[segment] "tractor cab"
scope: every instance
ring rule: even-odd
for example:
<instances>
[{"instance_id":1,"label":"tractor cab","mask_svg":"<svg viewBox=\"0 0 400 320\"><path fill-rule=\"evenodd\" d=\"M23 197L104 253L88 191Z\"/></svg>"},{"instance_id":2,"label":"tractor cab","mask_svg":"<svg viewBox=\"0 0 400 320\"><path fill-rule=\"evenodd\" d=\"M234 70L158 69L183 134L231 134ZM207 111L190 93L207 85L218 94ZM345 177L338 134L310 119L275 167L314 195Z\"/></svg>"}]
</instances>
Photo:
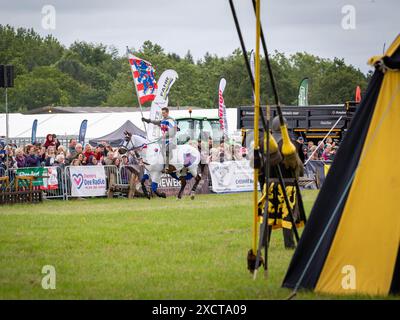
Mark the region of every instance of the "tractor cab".
<instances>
[{"instance_id":1,"label":"tractor cab","mask_svg":"<svg viewBox=\"0 0 400 320\"><path fill-rule=\"evenodd\" d=\"M219 143L222 137L222 132L218 118L196 117L184 117L178 118L176 120L179 130L177 133L177 144L184 144L191 140L196 140L207 141L211 138L215 143Z\"/></svg>"}]
</instances>

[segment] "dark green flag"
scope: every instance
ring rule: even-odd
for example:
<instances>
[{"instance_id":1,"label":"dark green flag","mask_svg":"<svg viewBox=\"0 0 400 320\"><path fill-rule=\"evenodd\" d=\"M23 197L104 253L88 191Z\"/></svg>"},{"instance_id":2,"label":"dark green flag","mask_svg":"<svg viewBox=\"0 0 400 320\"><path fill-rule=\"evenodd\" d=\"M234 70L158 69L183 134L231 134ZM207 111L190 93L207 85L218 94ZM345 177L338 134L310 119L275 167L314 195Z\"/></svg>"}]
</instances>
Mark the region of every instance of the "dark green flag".
<instances>
[{"instance_id":1,"label":"dark green flag","mask_svg":"<svg viewBox=\"0 0 400 320\"><path fill-rule=\"evenodd\" d=\"M308 106L308 78L304 78L300 83L298 97L298 105L301 106Z\"/></svg>"}]
</instances>

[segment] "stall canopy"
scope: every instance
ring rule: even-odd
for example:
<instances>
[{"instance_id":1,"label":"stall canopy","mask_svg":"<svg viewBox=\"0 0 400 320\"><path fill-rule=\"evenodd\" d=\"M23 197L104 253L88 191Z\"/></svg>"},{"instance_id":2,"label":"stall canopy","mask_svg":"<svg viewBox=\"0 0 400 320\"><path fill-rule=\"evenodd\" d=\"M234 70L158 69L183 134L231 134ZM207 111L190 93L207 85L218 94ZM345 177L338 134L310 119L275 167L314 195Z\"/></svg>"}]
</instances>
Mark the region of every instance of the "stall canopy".
<instances>
[{"instance_id":1,"label":"stall canopy","mask_svg":"<svg viewBox=\"0 0 400 320\"><path fill-rule=\"evenodd\" d=\"M124 137L124 132L127 131L133 134L138 135L145 137L145 133L144 131L140 129L130 121L128 120L120 127L116 130L104 136L98 138L92 139L88 142L93 146L96 146L102 142L106 142L110 144L111 146L116 147L122 144Z\"/></svg>"}]
</instances>

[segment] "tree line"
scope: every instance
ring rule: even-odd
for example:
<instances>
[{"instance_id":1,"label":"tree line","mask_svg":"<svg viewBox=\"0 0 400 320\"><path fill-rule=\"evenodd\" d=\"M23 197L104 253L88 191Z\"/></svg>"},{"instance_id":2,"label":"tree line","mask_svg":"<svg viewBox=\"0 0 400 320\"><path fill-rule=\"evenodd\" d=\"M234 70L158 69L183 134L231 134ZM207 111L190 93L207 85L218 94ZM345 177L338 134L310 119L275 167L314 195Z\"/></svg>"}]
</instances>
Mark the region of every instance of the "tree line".
<instances>
[{"instance_id":1,"label":"tree line","mask_svg":"<svg viewBox=\"0 0 400 320\"><path fill-rule=\"evenodd\" d=\"M50 35L43 37L32 29L16 28L6 25L0 25L0 64L11 64L15 66L15 87L9 90L9 111L21 112L40 107L52 105L61 106L126 106L137 107L138 104L127 57L120 54L115 47L81 41L76 41L68 47L64 46L54 37ZM175 53L166 52L161 46L146 40L140 48L131 48L134 54L152 63L156 71L157 79L165 69L175 69L180 77L171 89L169 102L170 106L193 106L207 108L215 108L218 104L217 90L221 76L227 79L227 85L224 95L226 107L233 107L252 104L252 92L241 50L237 49L226 57L219 57L207 52L204 57L195 61L190 50L183 57ZM309 104L332 104L354 99L355 88L358 84L364 90L371 74L365 74L353 66L346 64L342 58L326 59L304 52L288 55L275 51L271 56L271 62L281 102L287 105L297 105L298 85L304 77L309 77ZM272 92L266 71L265 62L262 58L261 81L262 103L273 103ZM4 99L0 99L0 112L5 112Z\"/></svg>"}]
</instances>

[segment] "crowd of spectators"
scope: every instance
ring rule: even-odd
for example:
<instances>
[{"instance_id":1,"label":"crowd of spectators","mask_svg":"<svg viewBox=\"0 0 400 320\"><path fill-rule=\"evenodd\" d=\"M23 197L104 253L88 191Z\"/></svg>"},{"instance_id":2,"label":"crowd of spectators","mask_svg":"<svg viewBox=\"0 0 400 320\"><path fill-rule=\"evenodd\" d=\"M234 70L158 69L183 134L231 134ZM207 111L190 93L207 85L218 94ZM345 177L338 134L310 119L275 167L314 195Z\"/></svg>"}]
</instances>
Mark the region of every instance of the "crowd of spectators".
<instances>
[{"instance_id":1,"label":"crowd of spectators","mask_svg":"<svg viewBox=\"0 0 400 320\"><path fill-rule=\"evenodd\" d=\"M23 147L18 147L14 145L1 146L2 151L0 154L0 167L6 168L45 167L57 166L63 168L66 166L105 165L114 165L118 167L126 165L137 164L137 160L133 152L121 155L117 149L104 142L94 147L88 143L84 145L78 143L76 139L70 139L67 148L60 144L55 135L48 134L44 143L27 144ZM211 162L238 161L248 158L248 154L247 149L242 147L239 143L222 141L218 144L210 140L206 143L193 140L188 143L201 151L201 163L205 164Z\"/></svg>"},{"instance_id":2,"label":"crowd of spectators","mask_svg":"<svg viewBox=\"0 0 400 320\"><path fill-rule=\"evenodd\" d=\"M10 145L4 146L0 144L0 168L21 168L26 167L55 166L64 167L69 165L74 166L97 165L113 165L119 167L138 163L134 153L119 154L118 149L113 147L105 142L93 146L88 143L84 145L77 142L77 139L70 139L67 147L62 146L54 134L48 134L44 143L27 144L23 147L18 147L14 145ZM249 155L247 149L242 147L240 143L229 141L222 141L217 144L210 139L209 141L188 141L192 146L200 150L201 154L201 163L206 164L210 162L238 161L248 159ZM333 160L338 148L338 143L329 137L324 141L320 141L316 144L312 141L305 142L303 138L299 137L297 141L302 147L305 159L318 160Z\"/></svg>"},{"instance_id":3,"label":"crowd of spectators","mask_svg":"<svg viewBox=\"0 0 400 320\"><path fill-rule=\"evenodd\" d=\"M200 151L202 164L207 164L211 162L237 161L249 159L248 151L239 143L232 141L225 141L223 140L218 143L209 139L208 142L204 141L194 141L196 140L189 141L189 144L196 148Z\"/></svg>"},{"instance_id":4,"label":"crowd of spectators","mask_svg":"<svg viewBox=\"0 0 400 320\"><path fill-rule=\"evenodd\" d=\"M302 145L302 147L305 159L315 160L332 161L334 158L339 147L338 142L329 137L324 141L321 140L316 144L311 140L305 143L303 138L299 137L296 141Z\"/></svg>"},{"instance_id":5,"label":"crowd of spectators","mask_svg":"<svg viewBox=\"0 0 400 320\"><path fill-rule=\"evenodd\" d=\"M96 165L114 165L118 167L129 164L134 160L131 154L122 155L118 153L118 148L114 148L105 142L93 147L88 143L84 145L78 143L76 139L70 139L67 148L60 144L55 135L48 134L44 143L27 144L23 147L19 147L15 145L10 144L6 146L0 144L0 168L6 169L11 168L38 167L49 167L53 166L64 167L69 165L73 166Z\"/></svg>"}]
</instances>

